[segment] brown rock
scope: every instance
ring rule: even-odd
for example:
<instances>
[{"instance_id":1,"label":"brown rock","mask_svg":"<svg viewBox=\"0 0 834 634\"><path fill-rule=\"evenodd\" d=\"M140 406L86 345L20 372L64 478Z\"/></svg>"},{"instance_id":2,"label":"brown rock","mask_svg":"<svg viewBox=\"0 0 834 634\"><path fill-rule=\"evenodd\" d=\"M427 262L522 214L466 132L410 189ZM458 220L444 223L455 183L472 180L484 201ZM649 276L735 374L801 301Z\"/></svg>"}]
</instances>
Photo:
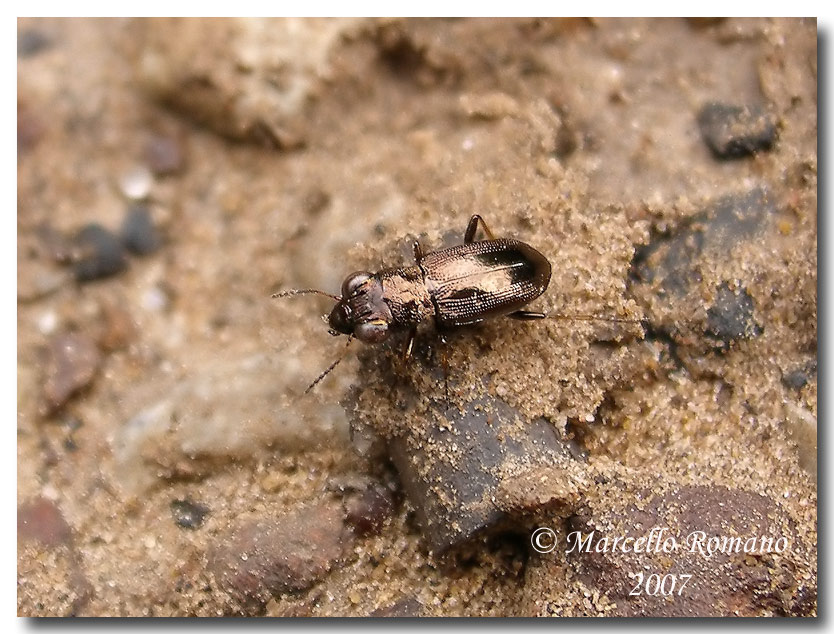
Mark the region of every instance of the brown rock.
<instances>
[{"instance_id":1,"label":"brown rock","mask_svg":"<svg viewBox=\"0 0 834 634\"><path fill-rule=\"evenodd\" d=\"M84 335L76 333L57 334L50 342L45 367L45 380L43 389L44 403L44 413L49 414L61 408L71 396L89 384L94 377L101 361L101 354L92 339Z\"/></svg>"},{"instance_id":2,"label":"brown rock","mask_svg":"<svg viewBox=\"0 0 834 634\"><path fill-rule=\"evenodd\" d=\"M137 327L130 312L123 305L113 301L105 301L102 305L102 326L98 336L98 342L102 349L108 351L118 350L125 347L136 337Z\"/></svg>"},{"instance_id":3,"label":"brown rock","mask_svg":"<svg viewBox=\"0 0 834 634\"><path fill-rule=\"evenodd\" d=\"M44 498L36 498L36 499L19 507L18 511L17 532L19 542L36 541L47 547L59 546L68 542L71 535L71 530L58 507L51 501Z\"/></svg>"},{"instance_id":4,"label":"brown rock","mask_svg":"<svg viewBox=\"0 0 834 634\"><path fill-rule=\"evenodd\" d=\"M145 149L145 156L148 166L155 174L162 175L172 174L178 172L182 169L184 162L184 156L181 143L178 139L172 136L158 135L154 135L149 140Z\"/></svg>"},{"instance_id":5,"label":"brown rock","mask_svg":"<svg viewBox=\"0 0 834 634\"><path fill-rule=\"evenodd\" d=\"M59 508L54 502L44 498L37 498L18 507L18 558L17 581L19 614L23 616L73 616L79 614L93 596L93 589L84 572L81 557L73 543L73 532Z\"/></svg>"},{"instance_id":6,"label":"brown rock","mask_svg":"<svg viewBox=\"0 0 834 634\"><path fill-rule=\"evenodd\" d=\"M612 615L627 616L720 616L807 615L815 611L815 600L808 601L806 595L815 593L815 585L807 587L798 573L807 554L804 544L797 538L793 523L773 501L761 495L717 486L693 486L679 488L663 495L648 495L623 508L585 508L570 519L567 540L568 560L581 581L604 594L616 607ZM652 534L656 537L639 553L612 546L615 537L640 538ZM781 537L788 539L781 553L761 547L752 552L744 552L744 544L751 538L777 541ZM674 577L675 590L670 593L656 592L652 584L647 592L647 581L650 575L658 575L658 583L666 577L666 588L671 589ZM738 548L727 542L710 550L709 545L713 538L720 540L740 539ZM576 541L576 531L585 539L592 534L592 540L579 548ZM674 542L678 545L674 550L663 549ZM679 592L685 574L691 576Z\"/></svg>"},{"instance_id":7,"label":"brown rock","mask_svg":"<svg viewBox=\"0 0 834 634\"><path fill-rule=\"evenodd\" d=\"M323 578L340 559L350 538L350 533L344 529L342 506L334 503L324 503L299 509L291 513L257 516L244 521L227 535L221 537L210 558L209 566L222 588L246 609L261 609L273 596L305 590Z\"/></svg>"},{"instance_id":8,"label":"brown rock","mask_svg":"<svg viewBox=\"0 0 834 634\"><path fill-rule=\"evenodd\" d=\"M386 487L372 484L355 496L348 499L345 504L346 516L346 521L357 535L363 536L379 533L385 522L393 513L394 505L391 493Z\"/></svg>"}]
</instances>

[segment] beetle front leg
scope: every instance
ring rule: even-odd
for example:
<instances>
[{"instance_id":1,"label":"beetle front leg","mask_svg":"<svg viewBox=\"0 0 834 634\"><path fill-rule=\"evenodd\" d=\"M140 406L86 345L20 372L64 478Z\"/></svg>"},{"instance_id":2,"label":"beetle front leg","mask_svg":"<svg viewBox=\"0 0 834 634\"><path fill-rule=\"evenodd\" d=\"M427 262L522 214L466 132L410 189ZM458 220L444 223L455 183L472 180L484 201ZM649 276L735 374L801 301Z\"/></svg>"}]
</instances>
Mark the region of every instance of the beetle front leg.
<instances>
[{"instance_id":1,"label":"beetle front leg","mask_svg":"<svg viewBox=\"0 0 834 634\"><path fill-rule=\"evenodd\" d=\"M478 226L479 221L490 240L494 240L496 239L494 235L488 227L483 219L480 215L475 214L471 217L464 235L464 244L468 244L473 242Z\"/></svg>"}]
</instances>

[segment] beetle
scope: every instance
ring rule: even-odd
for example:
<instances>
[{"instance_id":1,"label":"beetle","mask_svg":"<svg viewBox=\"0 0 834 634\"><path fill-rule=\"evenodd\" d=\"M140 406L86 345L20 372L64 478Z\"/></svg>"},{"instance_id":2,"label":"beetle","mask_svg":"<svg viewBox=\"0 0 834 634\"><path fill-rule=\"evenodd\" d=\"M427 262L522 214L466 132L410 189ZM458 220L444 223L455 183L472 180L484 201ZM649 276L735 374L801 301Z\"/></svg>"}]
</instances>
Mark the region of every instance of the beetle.
<instances>
[{"instance_id":1,"label":"beetle","mask_svg":"<svg viewBox=\"0 0 834 634\"><path fill-rule=\"evenodd\" d=\"M547 258L531 246L515 239L495 237L481 216L476 214L471 217L464 234L463 244L427 253L423 252L419 241L413 242L414 266L385 269L376 273L358 271L348 275L342 283L340 297L315 289L298 289L275 293L273 298L313 293L333 298L336 302L327 319L333 336L348 335L347 345L355 338L367 344L381 343L394 331L408 331L402 357L409 358L419 324L432 319L436 329L441 330L467 325L502 316L523 320L545 319L546 313L525 310L521 308L546 292L551 276L551 266ZM343 354L306 389L307 393L343 359ZM474 240L480 224L489 239L480 241Z\"/></svg>"}]
</instances>

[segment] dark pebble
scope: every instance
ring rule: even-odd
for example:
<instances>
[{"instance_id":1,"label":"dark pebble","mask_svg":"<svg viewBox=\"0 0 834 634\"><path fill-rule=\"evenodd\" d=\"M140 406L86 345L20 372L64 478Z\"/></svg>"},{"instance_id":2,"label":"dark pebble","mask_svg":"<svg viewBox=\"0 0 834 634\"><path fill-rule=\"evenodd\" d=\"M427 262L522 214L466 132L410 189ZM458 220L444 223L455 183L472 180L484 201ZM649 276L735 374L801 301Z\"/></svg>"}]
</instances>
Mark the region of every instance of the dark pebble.
<instances>
[{"instance_id":1,"label":"dark pebble","mask_svg":"<svg viewBox=\"0 0 834 634\"><path fill-rule=\"evenodd\" d=\"M392 515L394 508L393 497L388 489L380 485L371 485L363 491L347 500L345 504L346 512L346 522L358 536L364 536L379 533L385 522Z\"/></svg>"},{"instance_id":2,"label":"dark pebble","mask_svg":"<svg viewBox=\"0 0 834 634\"><path fill-rule=\"evenodd\" d=\"M84 335L76 333L58 334L50 342L47 352L43 392L45 408L44 413L48 414L56 411L62 407L72 395L88 385L94 377L101 362L101 353L92 339Z\"/></svg>"},{"instance_id":3,"label":"dark pebble","mask_svg":"<svg viewBox=\"0 0 834 634\"><path fill-rule=\"evenodd\" d=\"M53 45L52 39L40 30L30 28L23 31L18 35L17 50L18 57L32 57L49 48Z\"/></svg>"},{"instance_id":4,"label":"dark pebble","mask_svg":"<svg viewBox=\"0 0 834 634\"><path fill-rule=\"evenodd\" d=\"M149 168L155 173L159 175L165 175L177 172L181 170L183 165L183 153L180 145L176 139L171 136L155 136L148 142L145 152L146 160Z\"/></svg>"},{"instance_id":5,"label":"dark pebble","mask_svg":"<svg viewBox=\"0 0 834 634\"><path fill-rule=\"evenodd\" d=\"M775 118L763 108L756 106L740 106L718 103L711 103L704 106L699 113L697 119L702 136L714 155L720 159L734 159L751 155L757 152L771 149L776 140L777 128Z\"/></svg>"},{"instance_id":6,"label":"dark pebble","mask_svg":"<svg viewBox=\"0 0 834 634\"><path fill-rule=\"evenodd\" d=\"M128 250L137 255L146 255L155 252L161 245L161 240L158 232L152 221L149 209L141 205L131 207L128 211L122 226L121 233L123 243Z\"/></svg>"},{"instance_id":7,"label":"dark pebble","mask_svg":"<svg viewBox=\"0 0 834 634\"><path fill-rule=\"evenodd\" d=\"M100 225L94 223L83 227L76 235L73 242L76 254L74 269L76 279L80 282L90 281L118 274L127 268L127 261L125 251L119 239L111 232Z\"/></svg>"},{"instance_id":8,"label":"dark pebble","mask_svg":"<svg viewBox=\"0 0 834 634\"><path fill-rule=\"evenodd\" d=\"M739 339L750 339L759 336L764 330L754 321L754 304L753 299L743 287L734 292L726 282L716 288L716 298L713 304L707 311L707 325L708 333L719 339L727 346L732 342Z\"/></svg>"},{"instance_id":9,"label":"dark pebble","mask_svg":"<svg viewBox=\"0 0 834 634\"><path fill-rule=\"evenodd\" d=\"M171 510L174 520L179 527L194 530L201 527L207 514L209 513L209 508L199 503L194 502L188 499L173 500L170 505Z\"/></svg>"},{"instance_id":10,"label":"dark pebble","mask_svg":"<svg viewBox=\"0 0 834 634\"><path fill-rule=\"evenodd\" d=\"M788 387L797 390L799 390L805 386L815 375L817 371L817 362L814 360L803 367L794 370L783 375L782 380L783 384Z\"/></svg>"}]
</instances>

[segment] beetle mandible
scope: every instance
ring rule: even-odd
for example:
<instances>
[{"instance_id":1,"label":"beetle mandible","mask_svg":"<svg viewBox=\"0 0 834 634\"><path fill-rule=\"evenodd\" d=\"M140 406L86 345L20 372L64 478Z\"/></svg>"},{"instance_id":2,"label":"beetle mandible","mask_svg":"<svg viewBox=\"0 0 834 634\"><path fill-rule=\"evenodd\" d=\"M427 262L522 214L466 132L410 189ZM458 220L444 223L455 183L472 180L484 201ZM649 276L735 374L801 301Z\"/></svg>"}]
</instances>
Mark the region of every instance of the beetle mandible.
<instances>
[{"instance_id":1,"label":"beetle mandible","mask_svg":"<svg viewBox=\"0 0 834 634\"><path fill-rule=\"evenodd\" d=\"M348 334L348 346L354 337L365 343L378 343L387 339L391 331L404 330L408 332L403 358L410 356L418 325L431 318L438 330L472 324L503 315L522 320L544 319L545 313L525 310L521 308L545 292L551 278L551 265L545 257L531 246L513 239L495 237L479 215L473 215L468 223L462 244L424 254L418 240L413 243L415 266L385 269L375 273L360 271L348 275L341 286L341 297L315 289L300 289L276 293L273 298L312 293L328 296L337 302L328 317L331 335ZM341 361L341 356L306 389L307 393ZM489 239L476 242L475 236L480 223Z\"/></svg>"}]
</instances>

